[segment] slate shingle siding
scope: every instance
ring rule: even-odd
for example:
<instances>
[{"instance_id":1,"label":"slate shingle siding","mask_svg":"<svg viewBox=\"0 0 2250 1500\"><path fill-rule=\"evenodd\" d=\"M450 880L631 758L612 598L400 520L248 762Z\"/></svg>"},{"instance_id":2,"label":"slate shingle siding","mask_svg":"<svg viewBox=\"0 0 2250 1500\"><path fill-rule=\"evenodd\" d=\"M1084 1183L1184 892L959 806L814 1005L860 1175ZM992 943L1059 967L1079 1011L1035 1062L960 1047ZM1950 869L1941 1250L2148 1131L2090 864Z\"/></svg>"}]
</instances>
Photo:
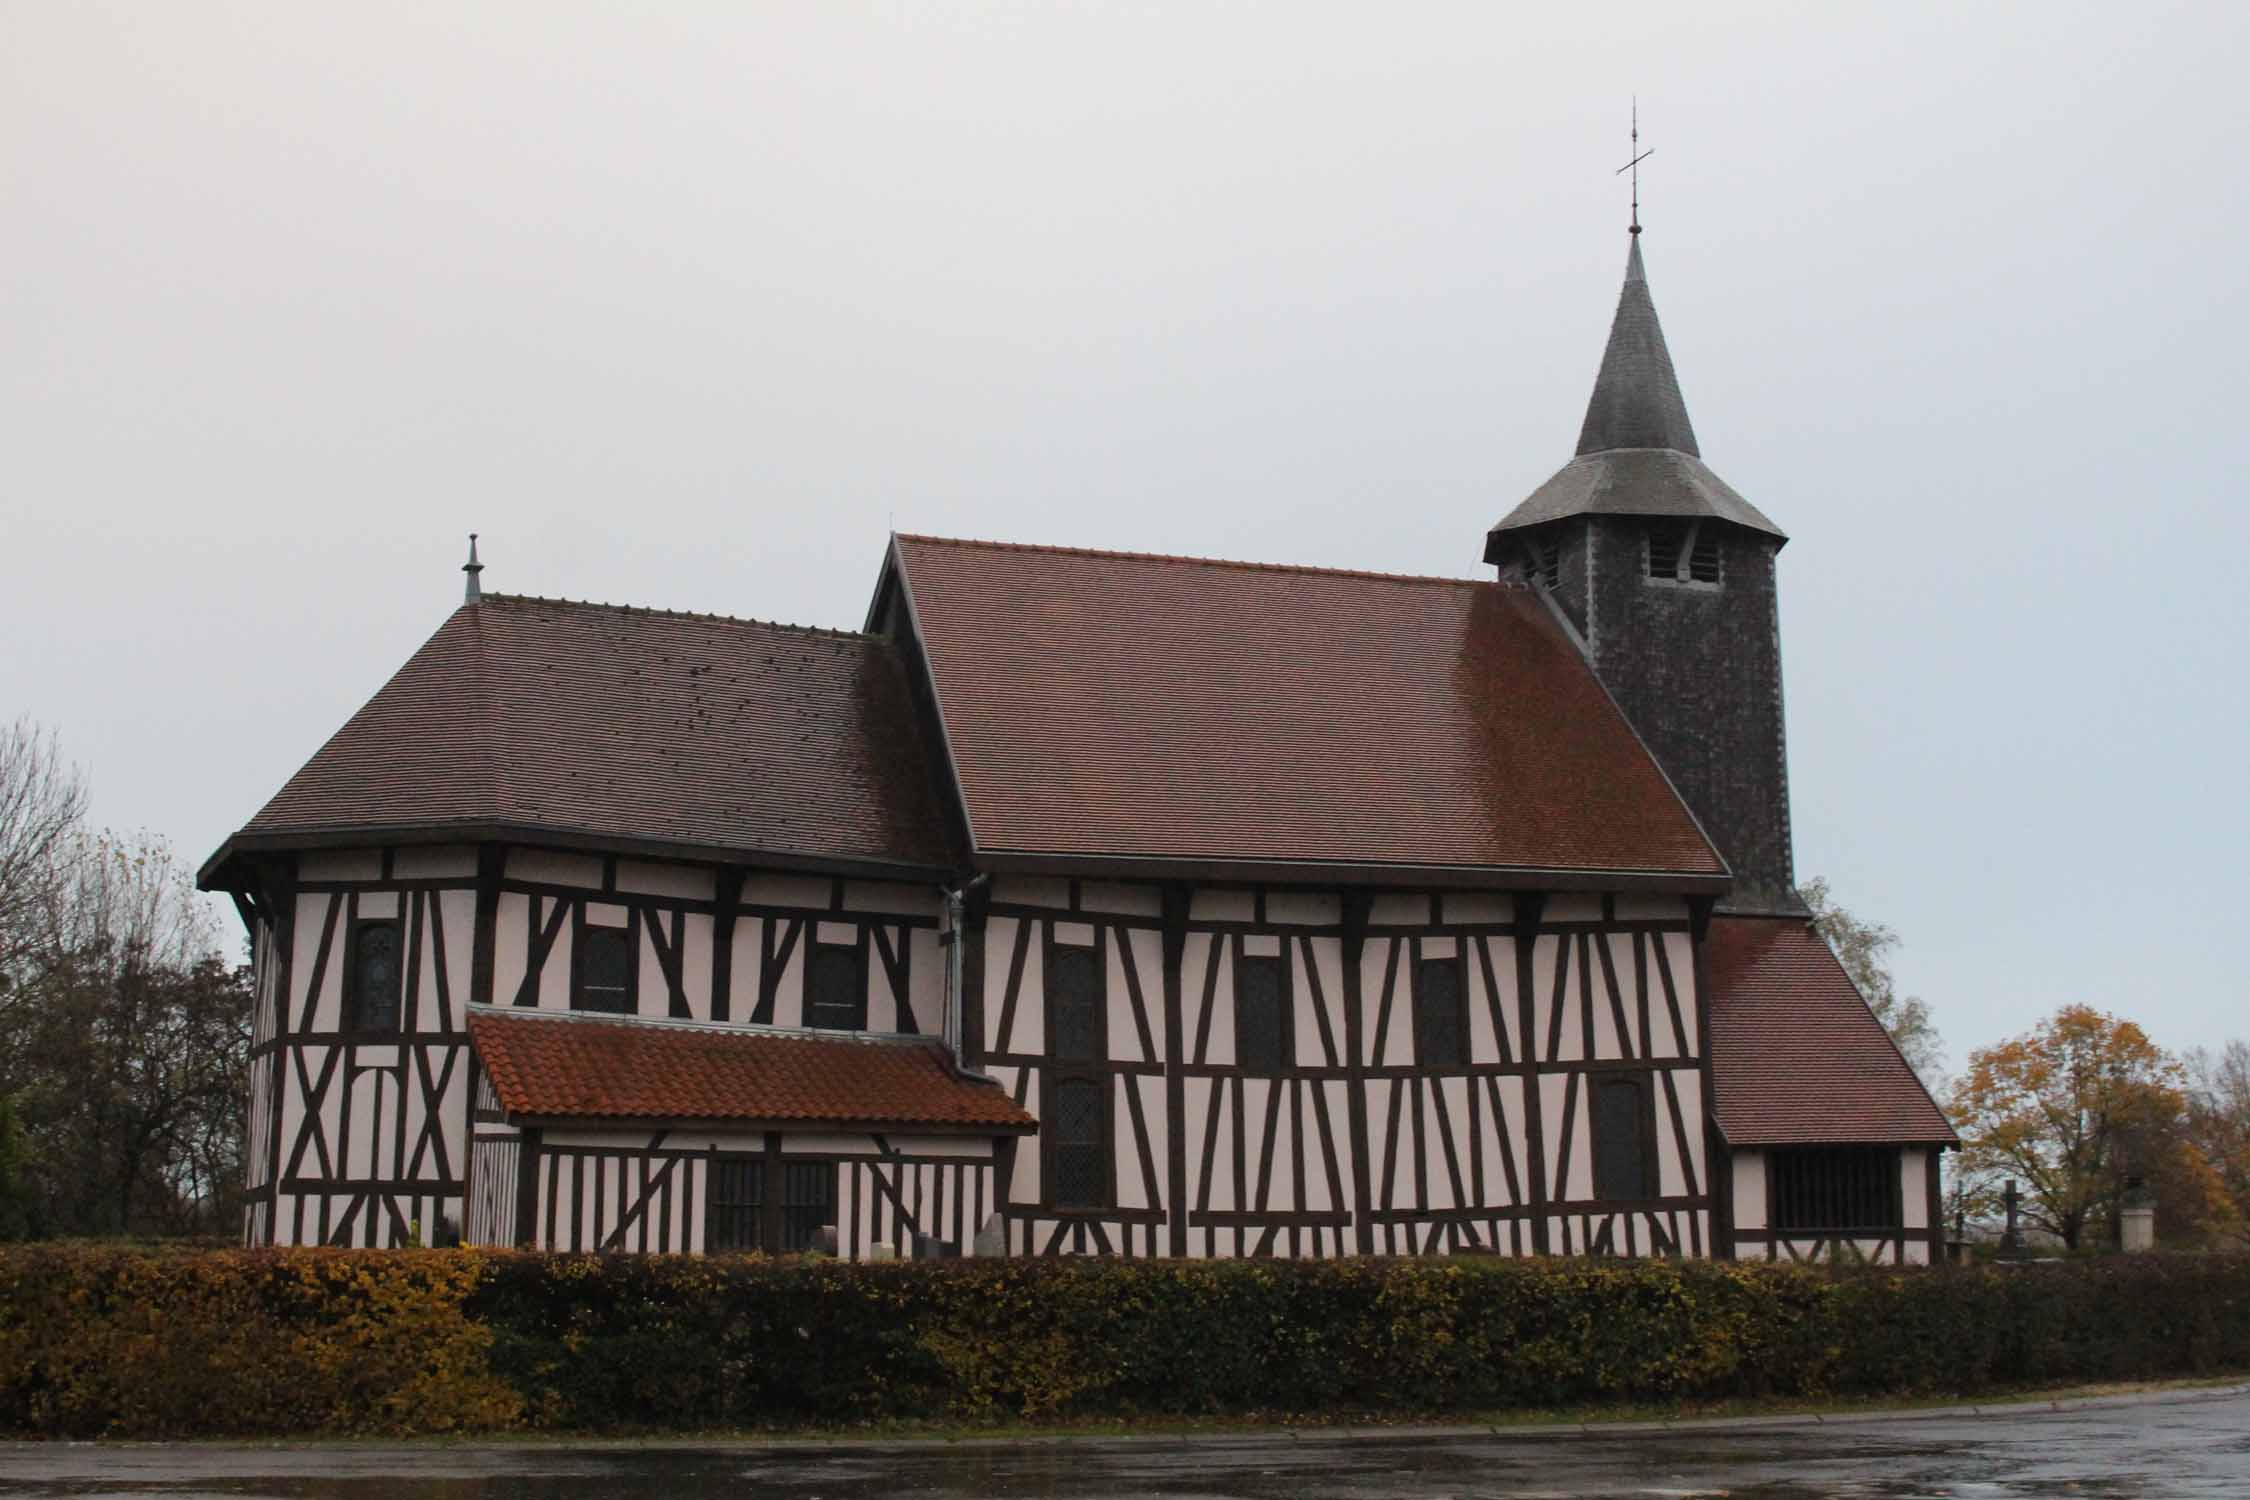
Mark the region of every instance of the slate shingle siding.
<instances>
[{"instance_id":1,"label":"slate shingle siding","mask_svg":"<svg viewBox=\"0 0 2250 1500\"><path fill-rule=\"evenodd\" d=\"M1727 860L1737 879L1724 910L1801 912L1793 882L1773 540L1741 528L1722 526L1722 585L1716 588L1649 582L1643 572L1645 521L1599 515L1583 520L1592 547L1590 645L1597 671ZM1565 589L1587 577L1565 571Z\"/></svg>"}]
</instances>

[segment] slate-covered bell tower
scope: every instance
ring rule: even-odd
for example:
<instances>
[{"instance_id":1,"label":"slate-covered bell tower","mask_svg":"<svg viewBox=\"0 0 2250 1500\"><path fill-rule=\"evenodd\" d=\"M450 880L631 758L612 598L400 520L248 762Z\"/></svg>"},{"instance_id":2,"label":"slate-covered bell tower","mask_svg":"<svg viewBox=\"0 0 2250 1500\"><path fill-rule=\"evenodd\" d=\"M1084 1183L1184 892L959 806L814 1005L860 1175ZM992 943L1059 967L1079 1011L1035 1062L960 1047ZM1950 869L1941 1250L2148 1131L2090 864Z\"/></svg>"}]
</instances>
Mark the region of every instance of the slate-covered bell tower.
<instances>
[{"instance_id":1,"label":"slate-covered bell tower","mask_svg":"<svg viewBox=\"0 0 2250 1500\"><path fill-rule=\"evenodd\" d=\"M1543 586L1576 631L1594 668L1661 763L1736 875L1725 911L1797 912L1803 909L1794 887L1784 729L1775 558L1787 537L1703 463L1648 288L1635 224L1615 319L1573 459L1490 530L1484 557L1503 573Z\"/></svg>"}]
</instances>

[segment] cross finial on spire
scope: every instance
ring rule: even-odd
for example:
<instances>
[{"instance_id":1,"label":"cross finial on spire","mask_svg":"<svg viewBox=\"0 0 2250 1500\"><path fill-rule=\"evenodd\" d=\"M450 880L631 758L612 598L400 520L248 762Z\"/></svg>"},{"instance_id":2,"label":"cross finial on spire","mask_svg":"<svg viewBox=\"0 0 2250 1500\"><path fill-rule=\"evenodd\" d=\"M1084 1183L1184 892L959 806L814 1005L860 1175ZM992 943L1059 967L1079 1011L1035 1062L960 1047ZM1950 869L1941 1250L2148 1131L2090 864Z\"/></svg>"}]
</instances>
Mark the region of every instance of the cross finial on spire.
<instances>
[{"instance_id":1,"label":"cross finial on spire","mask_svg":"<svg viewBox=\"0 0 2250 1500\"><path fill-rule=\"evenodd\" d=\"M462 569L466 576L464 603L478 603L481 599L480 575L483 567L477 556L477 534L472 532L469 536L470 544L469 557Z\"/></svg>"},{"instance_id":2,"label":"cross finial on spire","mask_svg":"<svg viewBox=\"0 0 2250 1500\"><path fill-rule=\"evenodd\" d=\"M1638 176L1637 169L1640 162L1653 154L1653 148L1645 152L1638 149L1637 108L1637 96L1633 98L1631 124L1632 158L1624 167L1620 167L1614 175L1620 175L1630 170L1632 174L1632 209L1629 233L1636 236L1642 232L1638 218Z\"/></svg>"}]
</instances>

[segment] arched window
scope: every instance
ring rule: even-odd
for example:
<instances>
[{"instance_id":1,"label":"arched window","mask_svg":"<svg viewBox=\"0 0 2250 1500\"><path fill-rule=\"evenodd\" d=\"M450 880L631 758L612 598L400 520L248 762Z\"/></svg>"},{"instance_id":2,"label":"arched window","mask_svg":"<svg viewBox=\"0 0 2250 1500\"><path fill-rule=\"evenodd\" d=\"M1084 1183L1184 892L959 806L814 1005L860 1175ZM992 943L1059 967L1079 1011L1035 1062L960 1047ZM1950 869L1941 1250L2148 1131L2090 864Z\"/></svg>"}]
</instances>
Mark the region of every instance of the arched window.
<instances>
[{"instance_id":1,"label":"arched window","mask_svg":"<svg viewBox=\"0 0 2250 1500\"><path fill-rule=\"evenodd\" d=\"M370 1031L391 1031L399 1028L402 976L400 923L389 920L359 922L353 930L350 966L347 1029Z\"/></svg>"},{"instance_id":2,"label":"arched window","mask_svg":"<svg viewBox=\"0 0 2250 1500\"><path fill-rule=\"evenodd\" d=\"M1646 1078L1612 1076L1594 1084L1592 1099L1595 1192L1599 1198L1616 1201L1639 1200L1655 1196L1650 1173L1651 1160L1650 1121Z\"/></svg>"}]
</instances>

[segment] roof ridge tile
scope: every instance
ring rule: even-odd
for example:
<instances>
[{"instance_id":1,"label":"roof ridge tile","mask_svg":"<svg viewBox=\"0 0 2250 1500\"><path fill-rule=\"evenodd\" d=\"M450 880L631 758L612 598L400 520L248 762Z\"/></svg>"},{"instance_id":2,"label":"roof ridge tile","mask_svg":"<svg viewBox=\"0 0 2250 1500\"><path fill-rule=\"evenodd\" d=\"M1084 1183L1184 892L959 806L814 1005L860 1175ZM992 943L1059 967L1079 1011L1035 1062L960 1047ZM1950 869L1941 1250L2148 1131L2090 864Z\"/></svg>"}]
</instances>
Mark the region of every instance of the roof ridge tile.
<instances>
[{"instance_id":1,"label":"roof ridge tile","mask_svg":"<svg viewBox=\"0 0 2250 1500\"><path fill-rule=\"evenodd\" d=\"M1390 582L1526 591L1529 585L1519 582L1480 578L1463 578L1295 564L1112 549L1077 547L1056 544L1007 542L976 538L961 538L899 532L896 540L938 546L1141 562L1171 563L1257 573L1291 574Z\"/></svg>"},{"instance_id":2,"label":"roof ridge tile","mask_svg":"<svg viewBox=\"0 0 2250 1500\"><path fill-rule=\"evenodd\" d=\"M793 634L865 642L881 641L882 637L874 633L837 627L827 627L745 616L737 616L708 612L524 594L487 592L478 606L525 604L607 612L631 616L678 619L729 625L744 625Z\"/></svg>"}]
</instances>

